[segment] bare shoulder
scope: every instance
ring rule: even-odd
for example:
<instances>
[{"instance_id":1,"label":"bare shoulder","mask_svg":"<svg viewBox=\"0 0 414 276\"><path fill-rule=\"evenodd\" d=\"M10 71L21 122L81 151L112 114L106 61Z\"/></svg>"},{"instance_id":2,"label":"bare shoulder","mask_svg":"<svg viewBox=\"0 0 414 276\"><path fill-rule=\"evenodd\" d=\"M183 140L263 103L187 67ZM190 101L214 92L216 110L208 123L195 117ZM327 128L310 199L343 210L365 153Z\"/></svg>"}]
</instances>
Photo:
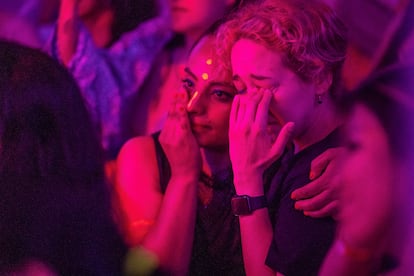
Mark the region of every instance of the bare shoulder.
<instances>
[{"instance_id":1,"label":"bare shoulder","mask_svg":"<svg viewBox=\"0 0 414 276\"><path fill-rule=\"evenodd\" d=\"M155 147L153 139L151 136L138 136L140 137L135 137L129 140L125 143L121 149L118 157L118 161L128 161L124 158L130 159L128 158L138 159L142 157L143 156L151 157L152 155L155 159Z\"/></svg>"},{"instance_id":2,"label":"bare shoulder","mask_svg":"<svg viewBox=\"0 0 414 276\"><path fill-rule=\"evenodd\" d=\"M133 138L126 142L123 147L122 147L117 159L117 166L118 184L124 187L126 186L133 185L137 189L137 185L141 186L141 184L148 188L152 186L153 187L159 186L158 166L153 138L149 136L142 136Z\"/></svg>"},{"instance_id":3,"label":"bare shoulder","mask_svg":"<svg viewBox=\"0 0 414 276\"><path fill-rule=\"evenodd\" d=\"M160 186L159 174L154 139L149 136L145 137L139 137L133 138L126 142L119 153L117 160L117 179L116 183L119 200L120 205L125 215L126 236L129 244L136 245L140 243L157 217L162 202L163 196Z\"/></svg>"}]
</instances>

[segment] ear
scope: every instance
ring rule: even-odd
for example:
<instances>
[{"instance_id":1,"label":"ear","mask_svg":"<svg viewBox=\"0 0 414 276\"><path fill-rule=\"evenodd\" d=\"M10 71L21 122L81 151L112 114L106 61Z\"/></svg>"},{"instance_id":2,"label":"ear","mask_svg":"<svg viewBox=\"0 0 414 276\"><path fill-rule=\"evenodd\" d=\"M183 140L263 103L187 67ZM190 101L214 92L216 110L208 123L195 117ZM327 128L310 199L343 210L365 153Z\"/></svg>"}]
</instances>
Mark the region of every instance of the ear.
<instances>
[{"instance_id":1,"label":"ear","mask_svg":"<svg viewBox=\"0 0 414 276\"><path fill-rule=\"evenodd\" d=\"M321 73L319 77L316 80L317 91L317 95L321 95L328 94L332 84L333 79L332 72L324 72L326 73Z\"/></svg>"}]
</instances>

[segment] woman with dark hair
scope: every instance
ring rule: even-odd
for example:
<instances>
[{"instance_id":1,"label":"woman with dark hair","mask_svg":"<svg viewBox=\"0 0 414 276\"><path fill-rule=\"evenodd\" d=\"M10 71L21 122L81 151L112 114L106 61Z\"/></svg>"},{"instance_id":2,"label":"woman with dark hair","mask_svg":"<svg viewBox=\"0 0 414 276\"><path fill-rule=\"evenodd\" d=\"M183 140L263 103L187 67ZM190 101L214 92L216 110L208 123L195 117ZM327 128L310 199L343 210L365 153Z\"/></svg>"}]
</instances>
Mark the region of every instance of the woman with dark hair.
<instances>
[{"instance_id":1,"label":"woman with dark hair","mask_svg":"<svg viewBox=\"0 0 414 276\"><path fill-rule=\"evenodd\" d=\"M340 173L343 184L340 200L339 228L333 245L325 261L320 275L352 276L357 275L376 275L389 269L390 275L410 275L414 272L413 253L413 233L412 196L414 189L412 184L414 164L414 84L412 80L414 73L414 65L393 65L374 74L357 89L347 96L344 110L348 117L345 139L346 151Z\"/></svg>"},{"instance_id":2,"label":"woman with dark hair","mask_svg":"<svg viewBox=\"0 0 414 276\"><path fill-rule=\"evenodd\" d=\"M106 49L93 38L93 32L82 18L82 13L89 9L86 4L95 3L96 8L90 10L96 14L101 10L103 22L110 12L108 1L62 0L53 52L60 61L67 66L77 80L88 103L96 124L101 128L103 145L110 159L114 159L123 143L135 135L147 135L160 129L165 121L169 104L173 96L173 92L179 87L183 68L186 62L189 50L197 39L215 22L240 4L241 0L190 0L170 1L160 0L165 7L159 7L159 15L141 24L121 37ZM146 1L137 1L136 5L142 8L148 5ZM92 23L97 23L91 16Z\"/></svg>"},{"instance_id":3,"label":"woman with dark hair","mask_svg":"<svg viewBox=\"0 0 414 276\"><path fill-rule=\"evenodd\" d=\"M103 156L100 145L78 87L68 72L56 62L41 52L9 42L0 42L0 231L0 273L11 273L33 262L45 265L50 271L59 275L120 275L125 247L118 233L111 211L111 194L104 177L103 164Z\"/></svg>"}]
</instances>

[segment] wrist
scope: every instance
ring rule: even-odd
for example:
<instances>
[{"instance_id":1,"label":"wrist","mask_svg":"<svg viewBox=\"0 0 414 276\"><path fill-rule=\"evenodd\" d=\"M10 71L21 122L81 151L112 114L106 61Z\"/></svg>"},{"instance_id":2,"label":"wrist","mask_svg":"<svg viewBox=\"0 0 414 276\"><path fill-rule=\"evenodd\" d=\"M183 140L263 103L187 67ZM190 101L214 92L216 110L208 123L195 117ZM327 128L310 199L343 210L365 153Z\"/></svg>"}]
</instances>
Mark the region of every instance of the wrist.
<instances>
[{"instance_id":1,"label":"wrist","mask_svg":"<svg viewBox=\"0 0 414 276\"><path fill-rule=\"evenodd\" d=\"M250 215L256 210L260 209L267 208L268 205L266 197L264 195L251 197L252 196L242 195L236 195L232 197L231 203L232 211L235 216L245 216Z\"/></svg>"},{"instance_id":2,"label":"wrist","mask_svg":"<svg viewBox=\"0 0 414 276\"><path fill-rule=\"evenodd\" d=\"M263 179L261 175L257 174L256 175L250 174L252 175L234 175L234 184L236 193L239 195L260 196L264 194L263 183Z\"/></svg>"}]
</instances>

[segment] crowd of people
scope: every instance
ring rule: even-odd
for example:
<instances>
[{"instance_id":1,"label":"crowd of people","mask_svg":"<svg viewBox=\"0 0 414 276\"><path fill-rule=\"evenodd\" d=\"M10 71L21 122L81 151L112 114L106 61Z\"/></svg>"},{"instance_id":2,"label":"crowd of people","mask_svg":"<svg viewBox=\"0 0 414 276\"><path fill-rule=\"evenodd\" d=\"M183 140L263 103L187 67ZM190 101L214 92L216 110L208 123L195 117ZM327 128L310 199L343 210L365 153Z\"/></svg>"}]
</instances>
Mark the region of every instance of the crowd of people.
<instances>
[{"instance_id":1,"label":"crowd of people","mask_svg":"<svg viewBox=\"0 0 414 276\"><path fill-rule=\"evenodd\" d=\"M165 0L143 1L121 0L38 0L9 6L5 14L0 8L0 21L18 23L26 33L3 35L0 27L0 151L0 275L340 275L409 275L413 273L414 223L411 200L414 165L414 91L412 59L399 59L400 51L406 56L413 32L407 16L374 62L372 73L353 90L344 85L343 72L349 58L348 28L332 7L322 0ZM412 11L414 1L409 1L405 8ZM12 17L14 11L18 14L32 14L25 17Z\"/></svg>"}]
</instances>

